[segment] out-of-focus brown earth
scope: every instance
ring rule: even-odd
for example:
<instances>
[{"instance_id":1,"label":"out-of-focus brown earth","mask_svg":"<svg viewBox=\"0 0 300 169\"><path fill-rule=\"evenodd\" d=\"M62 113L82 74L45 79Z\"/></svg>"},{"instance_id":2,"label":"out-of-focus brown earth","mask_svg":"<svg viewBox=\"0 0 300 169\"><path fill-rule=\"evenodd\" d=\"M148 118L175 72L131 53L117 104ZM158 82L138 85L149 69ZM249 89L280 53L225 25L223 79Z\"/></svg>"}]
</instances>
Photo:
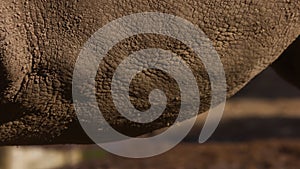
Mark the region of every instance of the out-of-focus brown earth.
<instances>
[{"instance_id":1,"label":"out-of-focus brown earth","mask_svg":"<svg viewBox=\"0 0 300 169\"><path fill-rule=\"evenodd\" d=\"M82 146L83 154L90 154L88 158L79 165L71 167L65 167L65 169L122 169L126 168L135 169L233 169L300 169L300 90L290 85L275 74L273 70L268 69L256 78L239 93L227 102L224 116L218 128L209 141L203 144L198 144L197 141L205 115L201 115L194 128L182 143L172 150L162 155L146 159L129 159L118 157L103 151L95 146Z\"/></svg>"}]
</instances>

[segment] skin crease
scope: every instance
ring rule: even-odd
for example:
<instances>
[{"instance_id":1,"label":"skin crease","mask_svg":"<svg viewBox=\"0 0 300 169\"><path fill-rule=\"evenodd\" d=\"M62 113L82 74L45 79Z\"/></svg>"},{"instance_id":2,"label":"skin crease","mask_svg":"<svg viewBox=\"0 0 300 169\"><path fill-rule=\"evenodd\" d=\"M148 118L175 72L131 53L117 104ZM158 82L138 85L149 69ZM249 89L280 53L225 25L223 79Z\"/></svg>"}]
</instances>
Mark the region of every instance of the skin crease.
<instances>
[{"instance_id":1,"label":"skin crease","mask_svg":"<svg viewBox=\"0 0 300 169\"><path fill-rule=\"evenodd\" d=\"M277 59L300 34L300 1L296 0L218 0L214 1L196 0L131 0L118 1L112 0L72 0L68 1L62 0L18 0L0 0L0 134L0 145L56 144L61 143L91 143L78 124L72 103L72 74L77 57L82 47L92 34L106 24L116 19L133 13L154 11L172 14L186 19L201 28L212 41L215 48L219 54L225 70L228 88L228 97L232 96L254 77ZM172 78L163 73L156 70L150 70L139 74L134 78L130 89L133 105L139 110L146 110L150 107L147 99L149 91L159 88L167 92L168 99L168 105L163 117L152 123L145 125L132 123L121 117L112 105L111 96L107 91L110 85L110 78L121 60L134 51L151 47L159 47L173 52L184 58L191 68L197 80L201 97L201 105L199 114L208 110L210 98L210 87L208 78L202 63L196 59L193 51L177 40L159 35L146 34L126 39L115 46L99 66L99 73L96 78L97 84L97 96L99 103L99 108L103 111L107 121L119 131L132 136L143 134L164 127L173 122L178 110L178 89ZM283 54L281 59L288 60L283 58L292 54Z\"/></svg>"}]
</instances>

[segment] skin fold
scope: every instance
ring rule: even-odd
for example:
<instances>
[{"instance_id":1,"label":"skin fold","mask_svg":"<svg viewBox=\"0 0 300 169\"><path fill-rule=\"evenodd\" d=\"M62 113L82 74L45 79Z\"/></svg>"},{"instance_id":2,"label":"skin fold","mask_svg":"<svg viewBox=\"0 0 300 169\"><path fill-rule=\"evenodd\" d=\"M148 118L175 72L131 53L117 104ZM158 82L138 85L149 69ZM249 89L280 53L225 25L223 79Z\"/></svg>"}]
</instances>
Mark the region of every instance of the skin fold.
<instances>
[{"instance_id":1,"label":"skin fold","mask_svg":"<svg viewBox=\"0 0 300 169\"><path fill-rule=\"evenodd\" d=\"M296 65L299 54L299 48L293 47L292 43L299 46L299 39L295 41L300 34L300 1L296 0L218 0L214 1L198 0L126 0L122 1L110 0L43 0L0 0L0 134L0 145L56 144L63 143L92 143L77 122L72 99L72 76L76 60L83 45L91 36L95 32L106 24L120 17L139 12L159 12L171 14L184 18L201 28L212 42L222 61L226 75L227 85L227 98L231 97L253 78L270 65L280 56L279 60L272 65L284 76L295 84L300 85ZM193 51L180 41L162 35L144 34L128 38L113 47L99 66L99 72L96 78L97 86L97 99L107 121L117 130L131 136L136 136L167 126L175 120L180 101L178 87L172 78L157 70L150 70L140 73L134 78L130 88L130 95L134 106L140 110L147 110L150 106L147 99L150 91L156 88L166 91L168 98L168 105L162 117L154 122L145 125L133 123L121 117L115 109L109 93L111 78L120 61L135 51L148 48L160 48L172 51L185 60L191 68L197 80L201 97L200 114L208 110L210 101L210 83L206 72L201 60L197 59Z\"/></svg>"}]
</instances>

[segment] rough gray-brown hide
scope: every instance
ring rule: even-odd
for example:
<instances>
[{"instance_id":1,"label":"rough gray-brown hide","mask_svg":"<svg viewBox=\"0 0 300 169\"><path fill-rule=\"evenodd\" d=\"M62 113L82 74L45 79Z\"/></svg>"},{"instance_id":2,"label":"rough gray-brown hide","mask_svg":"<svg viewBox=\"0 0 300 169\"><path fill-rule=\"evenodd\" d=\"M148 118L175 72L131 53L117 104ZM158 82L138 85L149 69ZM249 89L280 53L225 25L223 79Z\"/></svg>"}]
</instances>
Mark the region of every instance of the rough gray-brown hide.
<instances>
[{"instance_id":1,"label":"rough gray-brown hide","mask_svg":"<svg viewBox=\"0 0 300 169\"><path fill-rule=\"evenodd\" d=\"M0 145L75 143L90 143L88 137L84 134L77 121L72 103L72 75L76 59L83 45L92 34L106 24L123 16L139 12L154 11L167 13L179 16L188 20L202 29L212 41L221 58L226 74L228 89L228 97L233 95L255 76L275 61L300 34L300 1L296 0L216 0L212 1L196 0L82 0L0 0L0 134ZM173 122L176 117L180 101L178 87L171 77L157 70L151 70L138 74L134 79L131 85L131 92L132 102L138 110L146 110L150 106L147 100L149 92L155 88L159 88L166 92L168 99L168 106L162 117L152 123L145 125L133 123L121 117L114 108L109 91L110 87L110 79L121 60L133 52L142 49L153 47L157 47L169 50L181 57L188 63L196 77L201 96L201 105L199 113L206 111L209 106L210 98L210 87L207 74L200 60L196 58L192 50L176 39L159 35L149 34L144 34L126 39L114 47L99 66L99 73L96 79L97 83L97 94L100 108L109 123L121 132L134 136L146 133L164 127ZM295 54L294 59L298 59Z\"/></svg>"}]
</instances>

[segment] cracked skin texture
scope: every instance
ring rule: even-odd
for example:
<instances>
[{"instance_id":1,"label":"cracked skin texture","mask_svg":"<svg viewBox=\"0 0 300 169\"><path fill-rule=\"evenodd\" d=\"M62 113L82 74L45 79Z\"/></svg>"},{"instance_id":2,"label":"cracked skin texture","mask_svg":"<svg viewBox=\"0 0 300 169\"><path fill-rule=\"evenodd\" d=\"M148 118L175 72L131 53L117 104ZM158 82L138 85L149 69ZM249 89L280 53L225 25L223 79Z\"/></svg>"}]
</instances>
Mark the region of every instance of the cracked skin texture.
<instances>
[{"instance_id":1,"label":"cracked skin texture","mask_svg":"<svg viewBox=\"0 0 300 169\"><path fill-rule=\"evenodd\" d=\"M225 70L228 88L228 97L233 95L255 76L276 60L300 34L300 1L296 0L217 0L213 1L195 0L126 0L122 1L108 0L68 0L17 0L0 0L0 130L0 145L58 144L63 143L91 143L77 122L72 103L71 84L73 71L76 59L82 47L91 35L107 23L123 16L139 12L153 11L173 14L188 20L202 29L212 41L214 46L219 54ZM113 47L99 66L99 72L96 78L97 84L97 95L99 106L108 122L115 128L121 132L133 136L143 134L172 124L176 116L180 99L177 85L171 77L157 70L148 70L137 75L131 84L130 93L132 103L138 110L146 110L150 106L147 100L149 92L155 88L159 88L166 92L168 99L167 108L161 118L149 124L144 125L132 123L121 117L111 104L109 89L111 76L121 60L134 51L151 47L159 47L171 51L184 59L191 68L197 80L201 97L201 105L199 113L206 111L210 101L210 87L208 78L202 63L196 59L192 50L177 40L159 35L145 34L126 39Z\"/></svg>"}]
</instances>

